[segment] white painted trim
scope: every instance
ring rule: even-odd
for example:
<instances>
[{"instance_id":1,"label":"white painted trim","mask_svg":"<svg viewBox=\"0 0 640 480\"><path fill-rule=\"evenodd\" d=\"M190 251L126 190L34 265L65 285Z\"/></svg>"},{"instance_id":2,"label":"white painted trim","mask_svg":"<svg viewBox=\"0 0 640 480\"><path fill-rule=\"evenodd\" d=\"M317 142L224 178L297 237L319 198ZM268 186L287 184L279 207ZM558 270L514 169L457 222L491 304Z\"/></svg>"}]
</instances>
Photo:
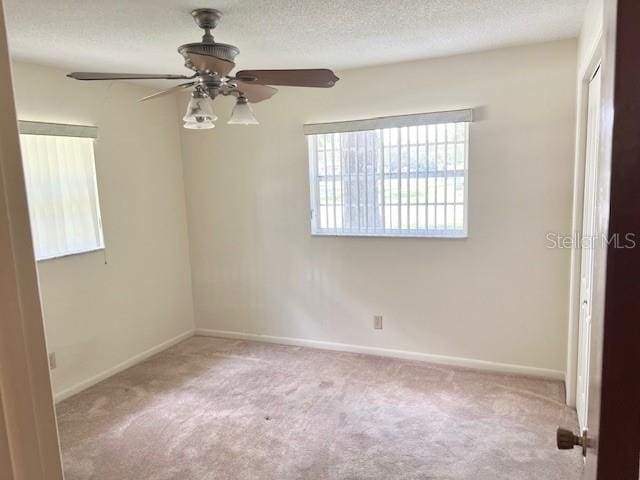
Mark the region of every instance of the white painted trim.
<instances>
[{"instance_id":1,"label":"white painted trim","mask_svg":"<svg viewBox=\"0 0 640 480\"><path fill-rule=\"evenodd\" d=\"M577 81L578 85L576 113L576 129L573 188L572 223L572 232L582 232L584 180L584 169L586 161L586 133L588 102L588 87L591 79L600 64L602 55L602 31L601 29L589 50L588 61L578 74ZM581 250L575 247L571 249L568 313L568 333L565 382L566 402L568 406L575 407L577 402L577 371L580 303L581 267Z\"/></svg>"},{"instance_id":2,"label":"white painted trim","mask_svg":"<svg viewBox=\"0 0 640 480\"><path fill-rule=\"evenodd\" d=\"M194 335L248 340L286 345L298 346L345 352L349 352L434 363L438 364L464 367L479 370L530 376L560 380L564 380L565 372L548 369L480 360L392 349L306 339L265 335L219 330L196 328Z\"/></svg>"},{"instance_id":3,"label":"white painted trim","mask_svg":"<svg viewBox=\"0 0 640 480\"><path fill-rule=\"evenodd\" d=\"M98 136L98 127L96 126L75 125L39 122L25 121L19 120L19 128L20 134L31 135L63 136L72 137L91 138L96 139Z\"/></svg>"},{"instance_id":4,"label":"white painted trim","mask_svg":"<svg viewBox=\"0 0 640 480\"><path fill-rule=\"evenodd\" d=\"M464 109L462 110L434 112L383 117L347 121L313 124L304 124L303 129L305 135L337 133L372 130L384 128L389 128L444 123L473 122L473 109Z\"/></svg>"},{"instance_id":5,"label":"white painted trim","mask_svg":"<svg viewBox=\"0 0 640 480\"><path fill-rule=\"evenodd\" d=\"M106 379L139 363L160 352L165 350L186 339L194 336L194 330L191 329L185 332L145 351L130 358L120 363L113 367L83 381L71 387L65 389L55 394L54 397L56 403L66 399Z\"/></svg>"},{"instance_id":6,"label":"white painted trim","mask_svg":"<svg viewBox=\"0 0 640 480\"><path fill-rule=\"evenodd\" d=\"M46 342L28 210L15 107L11 58L8 44L3 0L0 0L0 325L0 416L0 477L5 480L63 480L63 475L47 357Z\"/></svg>"}]
</instances>

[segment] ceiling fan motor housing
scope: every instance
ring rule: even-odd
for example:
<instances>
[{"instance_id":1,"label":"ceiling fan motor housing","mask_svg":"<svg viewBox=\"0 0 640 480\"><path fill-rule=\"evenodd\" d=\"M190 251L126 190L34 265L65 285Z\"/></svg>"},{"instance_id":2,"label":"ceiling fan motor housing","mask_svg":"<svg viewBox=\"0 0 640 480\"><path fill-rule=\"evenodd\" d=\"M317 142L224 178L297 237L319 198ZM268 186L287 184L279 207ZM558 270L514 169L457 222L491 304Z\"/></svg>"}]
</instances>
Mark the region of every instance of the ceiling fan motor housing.
<instances>
[{"instance_id":1,"label":"ceiling fan motor housing","mask_svg":"<svg viewBox=\"0 0 640 480\"><path fill-rule=\"evenodd\" d=\"M217 43L209 43L201 42L199 43L192 43L183 45L178 48L178 52L184 57L187 63L189 59L188 54L192 53L202 55L212 56L233 62L235 58L240 52L238 48L232 45Z\"/></svg>"},{"instance_id":2,"label":"ceiling fan motor housing","mask_svg":"<svg viewBox=\"0 0 640 480\"><path fill-rule=\"evenodd\" d=\"M220 43L216 43L209 31L216 27L222 15L220 11L213 9L205 9L192 10L192 15L197 25L205 31L202 41L197 43L191 43L183 45L178 48L178 52L185 58L185 67L193 69L189 58L189 54L196 54L216 57L233 62L235 58L240 52L238 48L232 45Z\"/></svg>"}]
</instances>

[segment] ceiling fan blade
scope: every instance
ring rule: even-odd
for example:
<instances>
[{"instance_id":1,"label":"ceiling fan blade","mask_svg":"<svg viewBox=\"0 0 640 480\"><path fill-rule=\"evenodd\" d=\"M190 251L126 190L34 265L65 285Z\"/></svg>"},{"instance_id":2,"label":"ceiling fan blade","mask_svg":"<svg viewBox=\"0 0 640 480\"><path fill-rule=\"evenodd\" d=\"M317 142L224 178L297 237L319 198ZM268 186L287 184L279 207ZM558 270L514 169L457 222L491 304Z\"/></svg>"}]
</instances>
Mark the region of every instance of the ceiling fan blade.
<instances>
[{"instance_id":1,"label":"ceiling fan blade","mask_svg":"<svg viewBox=\"0 0 640 480\"><path fill-rule=\"evenodd\" d=\"M244 94L250 103L257 103L269 99L277 93L278 89L265 85L247 83L236 79L233 83L237 84L237 89ZM231 92L238 97L238 92Z\"/></svg>"},{"instance_id":2,"label":"ceiling fan blade","mask_svg":"<svg viewBox=\"0 0 640 480\"><path fill-rule=\"evenodd\" d=\"M247 82L262 84L288 86L313 87L328 88L334 86L339 79L330 69L294 69L292 70L243 70L236 73L235 77L240 80Z\"/></svg>"},{"instance_id":3,"label":"ceiling fan blade","mask_svg":"<svg viewBox=\"0 0 640 480\"><path fill-rule=\"evenodd\" d=\"M188 83L181 84L162 91L157 92L153 94L142 98L137 101L141 102L172 94L184 89L186 89L196 84L198 82L186 82Z\"/></svg>"},{"instance_id":4,"label":"ceiling fan blade","mask_svg":"<svg viewBox=\"0 0 640 480\"><path fill-rule=\"evenodd\" d=\"M198 71L208 70L216 73L221 76L225 76L235 67L235 63L218 57L187 52L186 54L193 68Z\"/></svg>"},{"instance_id":5,"label":"ceiling fan blade","mask_svg":"<svg viewBox=\"0 0 640 480\"><path fill-rule=\"evenodd\" d=\"M152 79L188 79L192 77L182 75L160 74L140 74L118 73L87 72L86 72L74 72L67 75L68 77L80 80L119 80Z\"/></svg>"}]
</instances>

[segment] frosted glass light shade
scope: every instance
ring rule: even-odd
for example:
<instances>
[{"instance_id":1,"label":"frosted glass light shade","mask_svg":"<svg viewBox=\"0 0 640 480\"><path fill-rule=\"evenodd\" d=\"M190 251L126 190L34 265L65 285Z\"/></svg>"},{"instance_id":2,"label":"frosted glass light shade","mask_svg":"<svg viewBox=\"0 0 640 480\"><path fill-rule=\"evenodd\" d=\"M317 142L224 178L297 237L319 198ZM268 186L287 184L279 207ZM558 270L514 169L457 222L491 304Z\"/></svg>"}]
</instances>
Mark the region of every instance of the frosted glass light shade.
<instances>
[{"instance_id":1,"label":"frosted glass light shade","mask_svg":"<svg viewBox=\"0 0 640 480\"><path fill-rule=\"evenodd\" d=\"M207 95L197 91L194 91L187 107L187 110L183 120L189 123L193 122L202 123L202 121L198 121L198 119L204 119L212 122L218 119L217 118L213 111L213 100Z\"/></svg>"},{"instance_id":2,"label":"frosted glass light shade","mask_svg":"<svg viewBox=\"0 0 640 480\"><path fill-rule=\"evenodd\" d=\"M227 123L230 124L253 125L259 124L253 113L252 109L245 97L239 97L233 109L231 117Z\"/></svg>"}]
</instances>

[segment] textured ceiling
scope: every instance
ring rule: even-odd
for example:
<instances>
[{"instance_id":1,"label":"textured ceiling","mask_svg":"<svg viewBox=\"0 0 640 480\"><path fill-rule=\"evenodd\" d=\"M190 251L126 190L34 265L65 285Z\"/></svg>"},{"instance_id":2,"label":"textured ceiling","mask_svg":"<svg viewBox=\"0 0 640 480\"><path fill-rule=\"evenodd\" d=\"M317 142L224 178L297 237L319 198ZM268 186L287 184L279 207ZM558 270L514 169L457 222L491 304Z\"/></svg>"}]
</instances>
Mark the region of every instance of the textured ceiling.
<instances>
[{"instance_id":1,"label":"textured ceiling","mask_svg":"<svg viewBox=\"0 0 640 480\"><path fill-rule=\"evenodd\" d=\"M461 53L577 36L587 0L253 0L5 0L10 43L14 59L57 66L69 70L186 73L176 49L180 44L199 41L201 33L188 13L194 8L210 7L220 9L224 15L214 34L217 41L236 45L242 50L237 63L243 68L325 67L340 69Z\"/></svg>"}]
</instances>

